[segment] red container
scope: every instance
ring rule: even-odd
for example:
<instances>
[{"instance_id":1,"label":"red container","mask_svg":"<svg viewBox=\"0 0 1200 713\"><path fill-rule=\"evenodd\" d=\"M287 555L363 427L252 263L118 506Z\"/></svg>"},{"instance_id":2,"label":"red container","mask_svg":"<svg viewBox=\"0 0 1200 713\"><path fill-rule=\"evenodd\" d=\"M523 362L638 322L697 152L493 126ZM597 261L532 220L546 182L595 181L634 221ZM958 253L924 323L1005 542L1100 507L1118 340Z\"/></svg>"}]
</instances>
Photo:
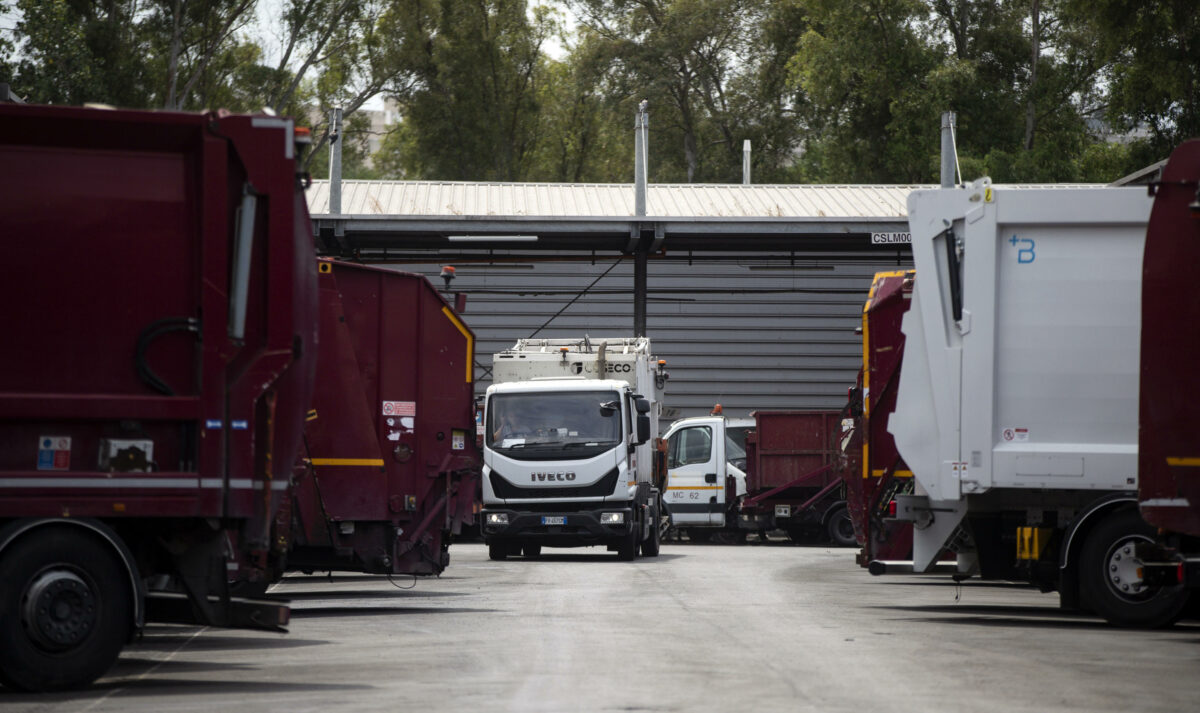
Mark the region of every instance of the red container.
<instances>
[{"instance_id":1,"label":"red container","mask_svg":"<svg viewBox=\"0 0 1200 713\"><path fill-rule=\"evenodd\" d=\"M471 521L480 460L476 444L473 390L474 335L427 279L420 275L323 260L319 262L321 286L321 341L317 388L307 429L307 469L297 486L293 509L297 527L292 533L287 568L436 575L446 566L449 535Z\"/></svg>"},{"instance_id":2,"label":"red container","mask_svg":"<svg viewBox=\"0 0 1200 713\"><path fill-rule=\"evenodd\" d=\"M756 422L755 429L746 439L753 444L753 451L748 453L747 493L756 494L793 482L801 477L835 463L839 453L837 445L840 428L840 412L820 411L759 411L752 414ZM803 485L809 488L819 489L836 480L837 475L827 468L823 473L806 480Z\"/></svg>"}]
</instances>

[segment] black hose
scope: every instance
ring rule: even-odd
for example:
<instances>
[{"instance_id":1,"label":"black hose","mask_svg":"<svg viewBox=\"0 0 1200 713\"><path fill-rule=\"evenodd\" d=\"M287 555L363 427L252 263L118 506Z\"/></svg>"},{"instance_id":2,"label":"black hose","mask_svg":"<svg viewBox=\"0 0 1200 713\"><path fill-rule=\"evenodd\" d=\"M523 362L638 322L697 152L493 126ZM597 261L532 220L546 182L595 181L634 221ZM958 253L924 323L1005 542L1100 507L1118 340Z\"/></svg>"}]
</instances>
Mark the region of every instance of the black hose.
<instances>
[{"instance_id":1,"label":"black hose","mask_svg":"<svg viewBox=\"0 0 1200 713\"><path fill-rule=\"evenodd\" d=\"M136 345L134 361L138 376L146 385L158 392L168 396L173 396L177 393L152 371L146 362L145 355L148 348L153 341L164 334L177 331L188 331L198 335L200 331L199 320L191 317L172 317L155 321L148 326L140 333Z\"/></svg>"}]
</instances>

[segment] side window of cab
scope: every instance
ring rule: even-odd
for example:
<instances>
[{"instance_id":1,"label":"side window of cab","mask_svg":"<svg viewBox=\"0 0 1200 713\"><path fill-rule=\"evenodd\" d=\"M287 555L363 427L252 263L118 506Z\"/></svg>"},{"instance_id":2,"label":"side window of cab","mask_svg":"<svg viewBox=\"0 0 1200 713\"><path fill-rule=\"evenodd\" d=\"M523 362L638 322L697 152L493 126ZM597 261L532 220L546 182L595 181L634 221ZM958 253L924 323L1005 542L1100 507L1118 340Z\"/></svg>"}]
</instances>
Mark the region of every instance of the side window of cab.
<instances>
[{"instance_id":1,"label":"side window of cab","mask_svg":"<svg viewBox=\"0 0 1200 713\"><path fill-rule=\"evenodd\" d=\"M699 463L706 463L711 459L712 437L710 428L706 426L696 426L682 429L671 436L668 443L668 452L667 467L672 468Z\"/></svg>"}]
</instances>

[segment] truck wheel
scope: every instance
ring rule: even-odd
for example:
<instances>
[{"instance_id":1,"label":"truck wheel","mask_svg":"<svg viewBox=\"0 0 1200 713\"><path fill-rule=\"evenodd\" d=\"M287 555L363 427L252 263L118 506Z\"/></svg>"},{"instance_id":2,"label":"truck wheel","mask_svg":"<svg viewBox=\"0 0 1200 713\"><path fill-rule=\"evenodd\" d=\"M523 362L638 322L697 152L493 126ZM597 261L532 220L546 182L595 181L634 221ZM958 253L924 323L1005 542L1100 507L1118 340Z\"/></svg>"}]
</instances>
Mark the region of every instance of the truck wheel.
<instances>
[{"instance_id":1,"label":"truck wheel","mask_svg":"<svg viewBox=\"0 0 1200 713\"><path fill-rule=\"evenodd\" d=\"M832 542L836 545L844 547L850 547L857 546L857 542L852 521L845 506L841 506L831 513L827 521L827 531Z\"/></svg>"},{"instance_id":2,"label":"truck wheel","mask_svg":"<svg viewBox=\"0 0 1200 713\"><path fill-rule=\"evenodd\" d=\"M641 554L645 557L654 557L659 555L661 542L661 531L659 527L657 512L654 510L652 519L651 532L648 538L641 543Z\"/></svg>"},{"instance_id":3,"label":"truck wheel","mask_svg":"<svg viewBox=\"0 0 1200 713\"><path fill-rule=\"evenodd\" d=\"M639 545L638 536L638 531L635 526L628 535L624 536L618 544L617 552L618 560L623 561L631 561L635 559L637 555Z\"/></svg>"},{"instance_id":4,"label":"truck wheel","mask_svg":"<svg viewBox=\"0 0 1200 713\"><path fill-rule=\"evenodd\" d=\"M522 546L522 551L525 558L536 558L540 556L541 550L541 545L537 544L526 544Z\"/></svg>"},{"instance_id":5,"label":"truck wheel","mask_svg":"<svg viewBox=\"0 0 1200 713\"><path fill-rule=\"evenodd\" d=\"M16 542L0 558L0 681L8 687L32 691L44 691L77 688L93 682L111 667L131 632L133 623L131 581L127 571L112 551L86 534L63 528L38 530Z\"/></svg>"},{"instance_id":6,"label":"truck wheel","mask_svg":"<svg viewBox=\"0 0 1200 713\"><path fill-rule=\"evenodd\" d=\"M506 559L509 553L509 548L506 542L488 542L489 559L497 561L502 561Z\"/></svg>"},{"instance_id":7,"label":"truck wheel","mask_svg":"<svg viewBox=\"0 0 1200 713\"><path fill-rule=\"evenodd\" d=\"M1141 562L1134 557L1134 546L1140 542L1153 542L1154 530L1144 522L1135 509L1124 509L1109 516L1093 529L1084 544L1080 560L1080 583L1082 594L1096 612L1113 625L1124 627L1158 627L1171 624L1183 615L1190 594L1181 586L1152 588L1142 585Z\"/></svg>"}]
</instances>

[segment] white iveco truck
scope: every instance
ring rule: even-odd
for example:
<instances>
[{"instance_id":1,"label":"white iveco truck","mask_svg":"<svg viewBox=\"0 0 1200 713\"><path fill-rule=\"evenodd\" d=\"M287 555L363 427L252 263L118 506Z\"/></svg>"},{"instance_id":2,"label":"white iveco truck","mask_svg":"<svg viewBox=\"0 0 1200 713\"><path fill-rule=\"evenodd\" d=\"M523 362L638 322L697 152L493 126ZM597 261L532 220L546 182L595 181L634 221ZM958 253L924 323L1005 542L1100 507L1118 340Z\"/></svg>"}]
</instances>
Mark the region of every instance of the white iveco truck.
<instances>
[{"instance_id":1,"label":"white iveco truck","mask_svg":"<svg viewBox=\"0 0 1200 713\"><path fill-rule=\"evenodd\" d=\"M666 378L662 365L651 356L649 339L643 338L584 339L527 339L493 356L493 384L486 392L484 428L483 531L492 560L514 555L537 557L542 547L605 546L626 560L658 554L660 541L661 483L660 451L656 449L662 393Z\"/></svg>"},{"instance_id":2,"label":"white iveco truck","mask_svg":"<svg viewBox=\"0 0 1200 713\"><path fill-rule=\"evenodd\" d=\"M1187 597L1179 588L1146 586L1136 545L1153 540L1154 531L1140 519L1137 508L1140 299L1143 245L1152 199L1145 188L1004 189L983 179L965 188L913 192L907 203L917 281L902 327L906 338L895 411L888 423L900 453L915 475L916 494L898 497L897 516L914 522L912 571L931 571L947 549L956 555L958 575L1029 581L1060 593L1064 606L1090 609L1121 625L1159 625L1179 616ZM887 571L886 563L872 563L872 571Z\"/></svg>"}]
</instances>

